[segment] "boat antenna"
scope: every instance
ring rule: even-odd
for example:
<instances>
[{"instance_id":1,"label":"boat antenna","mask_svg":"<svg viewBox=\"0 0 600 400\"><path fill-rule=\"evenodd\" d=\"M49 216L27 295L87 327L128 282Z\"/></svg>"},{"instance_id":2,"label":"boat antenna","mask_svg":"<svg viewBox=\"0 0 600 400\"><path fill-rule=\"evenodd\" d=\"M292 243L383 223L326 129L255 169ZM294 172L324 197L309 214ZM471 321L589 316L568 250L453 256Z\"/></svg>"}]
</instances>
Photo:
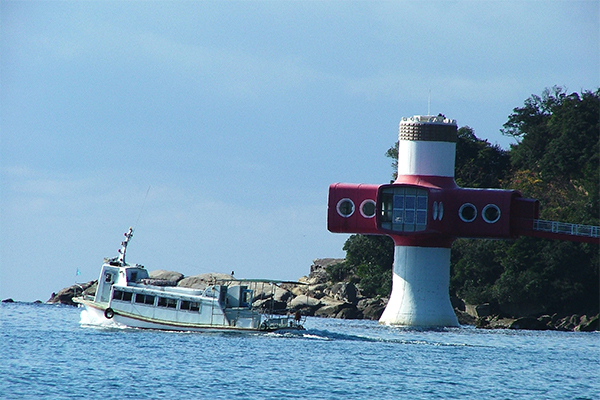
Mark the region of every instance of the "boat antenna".
<instances>
[{"instance_id":1,"label":"boat antenna","mask_svg":"<svg viewBox=\"0 0 600 400\"><path fill-rule=\"evenodd\" d=\"M119 248L119 253L118 262L119 262L121 266L123 266L127 265L125 259L127 246L130 240L133 236L133 229L134 228L130 227L127 233L124 234L125 238L125 239L121 244L122 246L120 250Z\"/></svg>"},{"instance_id":2,"label":"boat antenna","mask_svg":"<svg viewBox=\"0 0 600 400\"><path fill-rule=\"evenodd\" d=\"M137 219L134 225L133 230L134 231L137 226L141 216L147 199L151 186L149 185L141 208Z\"/></svg>"}]
</instances>

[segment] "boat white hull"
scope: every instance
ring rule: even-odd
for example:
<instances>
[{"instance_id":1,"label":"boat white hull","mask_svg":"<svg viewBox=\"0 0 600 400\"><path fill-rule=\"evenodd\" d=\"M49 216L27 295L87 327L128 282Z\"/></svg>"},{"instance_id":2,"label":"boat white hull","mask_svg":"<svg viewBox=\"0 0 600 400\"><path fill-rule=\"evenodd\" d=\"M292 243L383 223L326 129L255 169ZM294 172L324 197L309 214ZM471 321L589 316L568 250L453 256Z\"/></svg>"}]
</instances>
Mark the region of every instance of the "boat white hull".
<instances>
[{"instance_id":1,"label":"boat white hull","mask_svg":"<svg viewBox=\"0 0 600 400\"><path fill-rule=\"evenodd\" d=\"M273 328L263 324L260 328L220 325L212 325L188 323L180 323L173 321L161 321L139 315L135 315L112 309L112 318L107 318L106 313L107 307L87 300L77 299L76 301L84 306L86 310L82 311L81 320L81 325L91 325L104 327L121 328L129 327L130 328L162 330L177 331L190 331L199 332L216 331L229 332L234 331L241 332L263 332L293 330L303 330L304 328L298 324L294 324L291 326ZM291 321L293 318L285 318Z\"/></svg>"}]
</instances>

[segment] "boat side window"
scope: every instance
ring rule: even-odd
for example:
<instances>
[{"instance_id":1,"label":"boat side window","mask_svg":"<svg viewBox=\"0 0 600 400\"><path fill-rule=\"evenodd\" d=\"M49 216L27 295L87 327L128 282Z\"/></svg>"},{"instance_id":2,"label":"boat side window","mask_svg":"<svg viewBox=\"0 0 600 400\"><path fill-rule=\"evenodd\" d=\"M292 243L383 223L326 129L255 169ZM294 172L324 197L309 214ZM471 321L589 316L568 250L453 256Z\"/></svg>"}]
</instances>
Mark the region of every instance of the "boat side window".
<instances>
[{"instance_id":1,"label":"boat side window","mask_svg":"<svg viewBox=\"0 0 600 400\"><path fill-rule=\"evenodd\" d=\"M177 300L176 299L160 297L159 296L157 306L162 307L172 308L176 308L177 304Z\"/></svg>"},{"instance_id":2,"label":"boat side window","mask_svg":"<svg viewBox=\"0 0 600 400\"><path fill-rule=\"evenodd\" d=\"M176 308L177 306L177 300L175 299L170 298L168 299L167 300L167 307L170 308Z\"/></svg>"},{"instance_id":3,"label":"boat side window","mask_svg":"<svg viewBox=\"0 0 600 400\"><path fill-rule=\"evenodd\" d=\"M153 305L154 303L155 296L150 295L146 295L138 293L137 295L136 293L135 302L137 303L144 304Z\"/></svg>"},{"instance_id":4,"label":"boat side window","mask_svg":"<svg viewBox=\"0 0 600 400\"><path fill-rule=\"evenodd\" d=\"M119 300L127 302L130 302L132 298L132 294L133 293L124 291L118 290L114 290L113 296L113 300Z\"/></svg>"},{"instance_id":5,"label":"boat side window","mask_svg":"<svg viewBox=\"0 0 600 400\"><path fill-rule=\"evenodd\" d=\"M195 312L199 312L200 308L200 307L199 303L182 300L180 306L180 310L185 310Z\"/></svg>"}]
</instances>

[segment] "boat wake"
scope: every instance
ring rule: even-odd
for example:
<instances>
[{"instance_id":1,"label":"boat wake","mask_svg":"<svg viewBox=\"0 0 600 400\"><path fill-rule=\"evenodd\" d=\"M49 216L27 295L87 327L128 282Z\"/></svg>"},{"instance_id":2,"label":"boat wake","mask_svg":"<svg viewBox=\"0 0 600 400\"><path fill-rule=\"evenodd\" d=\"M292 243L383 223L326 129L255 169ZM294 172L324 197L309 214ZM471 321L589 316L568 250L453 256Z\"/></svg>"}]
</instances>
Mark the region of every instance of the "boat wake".
<instances>
[{"instance_id":1,"label":"boat wake","mask_svg":"<svg viewBox=\"0 0 600 400\"><path fill-rule=\"evenodd\" d=\"M386 343L404 345L438 346L455 347L471 347L473 346L465 343L453 343L434 341L419 339L411 339L388 337L379 337L367 335L357 335L344 333L334 332L326 330L309 329L304 331L279 333L275 332L269 334L270 336L275 337L292 338L325 341L350 341L361 342Z\"/></svg>"},{"instance_id":2,"label":"boat wake","mask_svg":"<svg viewBox=\"0 0 600 400\"><path fill-rule=\"evenodd\" d=\"M80 325L84 327L104 328L119 329L124 329L129 328L123 325L117 323L113 320L109 320L103 317L103 315L91 312L86 308L83 308L80 315Z\"/></svg>"}]
</instances>

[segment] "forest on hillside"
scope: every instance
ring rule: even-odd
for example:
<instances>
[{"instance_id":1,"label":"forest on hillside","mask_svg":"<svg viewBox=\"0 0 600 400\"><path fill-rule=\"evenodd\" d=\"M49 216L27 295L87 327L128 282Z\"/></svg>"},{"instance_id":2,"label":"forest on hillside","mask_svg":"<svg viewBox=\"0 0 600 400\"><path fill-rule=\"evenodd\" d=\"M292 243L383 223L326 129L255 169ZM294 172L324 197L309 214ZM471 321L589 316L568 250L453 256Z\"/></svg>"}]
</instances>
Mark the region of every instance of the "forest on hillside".
<instances>
[{"instance_id":1,"label":"forest on hillside","mask_svg":"<svg viewBox=\"0 0 600 400\"><path fill-rule=\"evenodd\" d=\"M474 130L467 126L459 128L456 149L455 181L462 187L516 189L524 196L540 200L541 219L599 226L600 196L600 146L600 89L568 94L563 87L551 87L525 100L523 106L515 108L500 132L515 139L516 143L506 150L477 137ZM512 240L457 239L452 246L450 293L470 304L490 303L498 313L515 316L549 313L566 313L597 314L600 306L599 245L526 237ZM349 280L357 283L365 295L386 297L390 294L394 246L392 239L386 236L352 235L345 243L346 261L327 269L333 281ZM397 168L397 143L385 153L393 160L392 167Z\"/></svg>"}]
</instances>

